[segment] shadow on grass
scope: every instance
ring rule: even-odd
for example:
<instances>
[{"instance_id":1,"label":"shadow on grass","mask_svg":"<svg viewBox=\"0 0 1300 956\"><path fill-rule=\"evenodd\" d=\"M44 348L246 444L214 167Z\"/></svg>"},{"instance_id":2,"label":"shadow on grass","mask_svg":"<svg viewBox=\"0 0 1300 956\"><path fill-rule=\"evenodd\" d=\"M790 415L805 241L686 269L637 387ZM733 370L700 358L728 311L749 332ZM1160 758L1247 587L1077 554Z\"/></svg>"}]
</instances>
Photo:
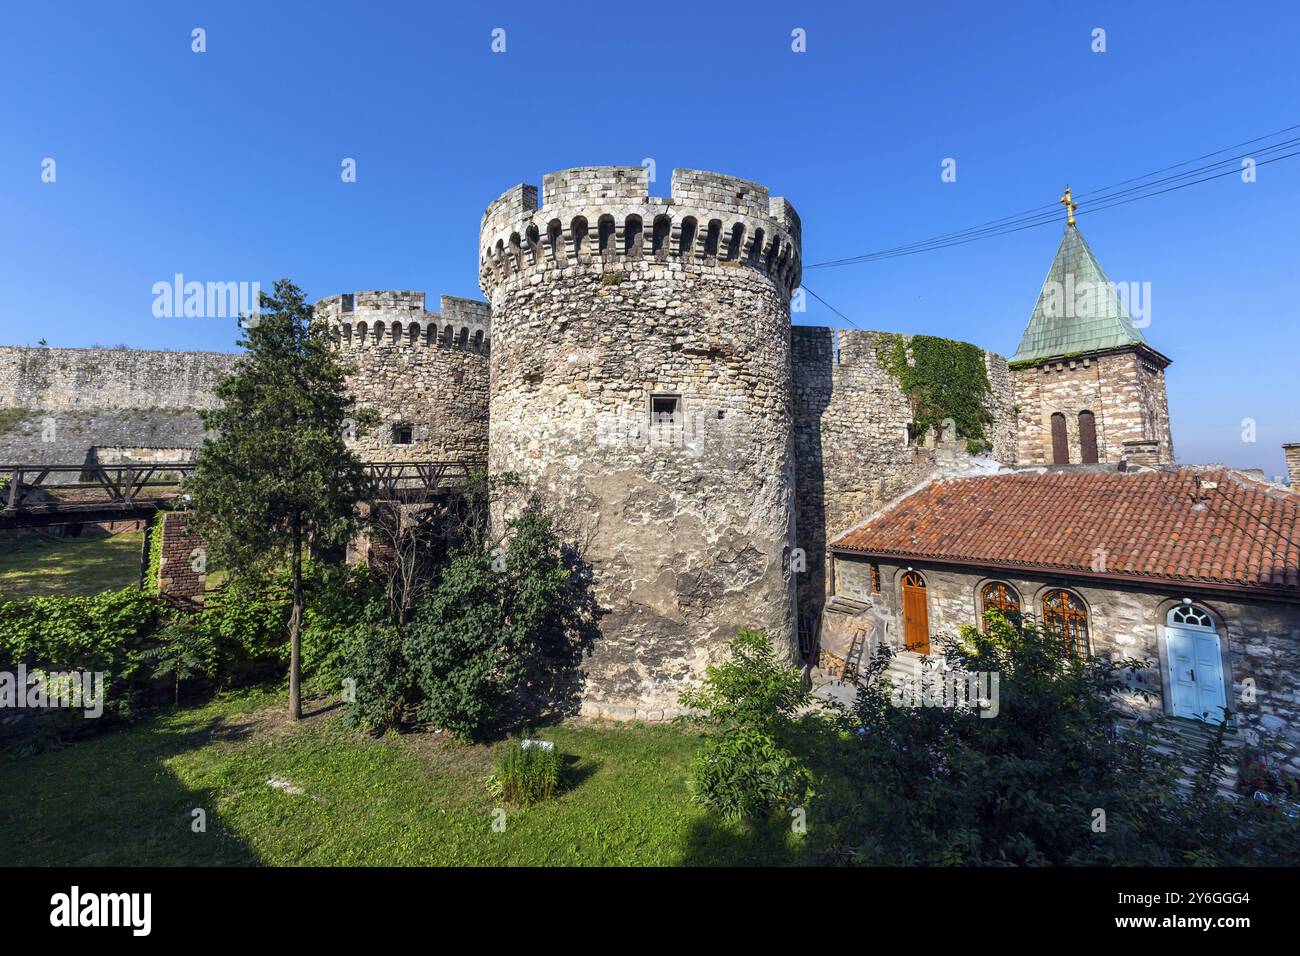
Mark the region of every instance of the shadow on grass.
<instances>
[{"instance_id":1,"label":"shadow on grass","mask_svg":"<svg viewBox=\"0 0 1300 956\"><path fill-rule=\"evenodd\" d=\"M570 792L579 788L586 781L599 770L602 765L600 761L571 754L562 754L562 760L560 792Z\"/></svg>"},{"instance_id":2,"label":"shadow on grass","mask_svg":"<svg viewBox=\"0 0 1300 956\"><path fill-rule=\"evenodd\" d=\"M166 764L169 759L219 741L245 739L252 729L231 726L218 715L194 726L170 726L177 717L158 718L84 739L61 750L28 756L0 755L0 772L6 783L0 790L0 860L9 865L64 866L68 865L133 866L257 865L260 861L250 846L225 825L216 809L218 794L183 786Z\"/></svg>"},{"instance_id":3,"label":"shadow on grass","mask_svg":"<svg viewBox=\"0 0 1300 956\"><path fill-rule=\"evenodd\" d=\"M746 824L733 824L711 815L696 821L688 834L679 863L683 866L788 866L811 865L817 863L816 854L807 843L807 838L793 833L790 821L777 816L765 821Z\"/></svg>"}]
</instances>

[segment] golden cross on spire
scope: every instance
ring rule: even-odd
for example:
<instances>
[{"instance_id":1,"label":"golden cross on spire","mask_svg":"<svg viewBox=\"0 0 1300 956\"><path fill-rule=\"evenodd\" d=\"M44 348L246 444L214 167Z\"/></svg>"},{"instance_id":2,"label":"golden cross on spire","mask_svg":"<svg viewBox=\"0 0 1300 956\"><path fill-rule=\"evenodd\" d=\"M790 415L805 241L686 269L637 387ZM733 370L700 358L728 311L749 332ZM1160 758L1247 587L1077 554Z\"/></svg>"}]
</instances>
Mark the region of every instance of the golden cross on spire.
<instances>
[{"instance_id":1,"label":"golden cross on spire","mask_svg":"<svg viewBox=\"0 0 1300 956\"><path fill-rule=\"evenodd\" d=\"M1059 201L1067 208L1067 225L1071 226L1075 225L1075 220L1074 211L1078 208L1076 203L1072 200L1071 191L1067 184L1064 195Z\"/></svg>"}]
</instances>

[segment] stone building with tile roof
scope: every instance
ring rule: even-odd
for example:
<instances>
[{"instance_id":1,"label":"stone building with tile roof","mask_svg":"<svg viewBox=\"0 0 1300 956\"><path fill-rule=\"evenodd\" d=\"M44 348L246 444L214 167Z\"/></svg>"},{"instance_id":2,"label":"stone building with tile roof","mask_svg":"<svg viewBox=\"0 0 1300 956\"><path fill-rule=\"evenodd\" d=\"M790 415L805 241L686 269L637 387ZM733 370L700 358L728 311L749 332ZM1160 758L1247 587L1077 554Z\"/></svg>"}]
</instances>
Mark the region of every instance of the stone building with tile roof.
<instances>
[{"instance_id":1,"label":"stone building with tile roof","mask_svg":"<svg viewBox=\"0 0 1300 956\"><path fill-rule=\"evenodd\" d=\"M836 599L869 606L904 663L941 656L941 635L954 635L992 609L1034 621L1061 639L1062 653L1086 653L1141 663L1117 697L1121 711L1135 718L1166 716L1215 724L1229 711L1232 741L1260 747L1293 773L1300 772L1300 494L1225 467L1146 467L1097 465L1088 468L1009 470L989 475L934 478L831 542Z\"/></svg>"}]
</instances>

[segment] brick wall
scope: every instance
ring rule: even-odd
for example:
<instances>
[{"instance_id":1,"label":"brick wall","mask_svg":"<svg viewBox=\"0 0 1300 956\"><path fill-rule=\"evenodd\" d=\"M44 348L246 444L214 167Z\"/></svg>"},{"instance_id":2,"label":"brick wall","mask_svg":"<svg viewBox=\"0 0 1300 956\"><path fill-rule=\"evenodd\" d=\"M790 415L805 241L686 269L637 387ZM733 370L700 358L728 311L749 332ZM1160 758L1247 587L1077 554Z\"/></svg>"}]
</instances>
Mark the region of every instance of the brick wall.
<instances>
[{"instance_id":1,"label":"brick wall","mask_svg":"<svg viewBox=\"0 0 1300 956\"><path fill-rule=\"evenodd\" d=\"M188 512L164 512L161 516L161 561L158 584L160 593L176 598L203 603L206 579L207 544L204 539L188 530Z\"/></svg>"},{"instance_id":2,"label":"brick wall","mask_svg":"<svg viewBox=\"0 0 1300 956\"><path fill-rule=\"evenodd\" d=\"M1300 443L1283 444L1289 484L1293 490L1300 491Z\"/></svg>"}]
</instances>

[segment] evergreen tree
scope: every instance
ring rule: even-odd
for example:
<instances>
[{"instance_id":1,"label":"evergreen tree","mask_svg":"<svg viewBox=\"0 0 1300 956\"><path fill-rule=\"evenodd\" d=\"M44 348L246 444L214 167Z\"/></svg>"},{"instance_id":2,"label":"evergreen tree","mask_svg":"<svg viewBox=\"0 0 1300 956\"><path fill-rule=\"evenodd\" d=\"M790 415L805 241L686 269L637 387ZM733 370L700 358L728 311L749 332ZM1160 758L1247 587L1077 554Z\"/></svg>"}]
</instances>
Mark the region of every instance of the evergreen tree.
<instances>
[{"instance_id":1,"label":"evergreen tree","mask_svg":"<svg viewBox=\"0 0 1300 956\"><path fill-rule=\"evenodd\" d=\"M211 563L241 576L262 574L289 561L293 599L289 621L290 659L290 716L301 718L301 628L304 614L303 551L308 542L317 549L341 549L355 529L358 503L365 495L366 479L362 463L343 443L353 401L345 390L344 372L330 348L323 327L311 325L312 310L297 287L287 279L276 281L273 294L262 293L258 318L240 322L247 336L238 343L248 352L233 371L214 390L223 405L202 415L207 435L197 457L196 471L187 485L194 502L194 528L208 539Z\"/></svg>"}]
</instances>

